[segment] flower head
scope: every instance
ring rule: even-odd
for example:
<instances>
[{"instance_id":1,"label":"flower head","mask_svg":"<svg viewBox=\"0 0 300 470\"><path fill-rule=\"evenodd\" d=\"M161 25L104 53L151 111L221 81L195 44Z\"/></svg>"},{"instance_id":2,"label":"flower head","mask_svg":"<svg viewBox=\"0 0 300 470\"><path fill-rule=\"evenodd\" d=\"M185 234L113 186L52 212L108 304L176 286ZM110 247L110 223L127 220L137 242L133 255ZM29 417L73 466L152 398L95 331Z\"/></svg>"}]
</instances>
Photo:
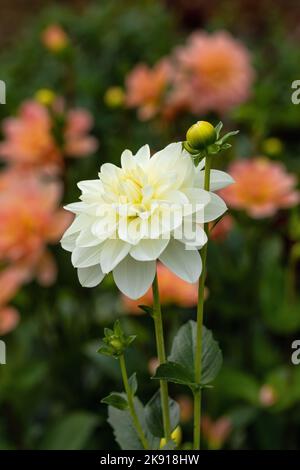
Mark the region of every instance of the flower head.
<instances>
[{"instance_id":1,"label":"flower head","mask_svg":"<svg viewBox=\"0 0 300 470\"><path fill-rule=\"evenodd\" d=\"M55 53L61 52L63 50L69 45L69 38L65 31L64 31L60 25L56 24L50 24L42 33L42 42L46 48Z\"/></svg>"},{"instance_id":2,"label":"flower head","mask_svg":"<svg viewBox=\"0 0 300 470\"><path fill-rule=\"evenodd\" d=\"M63 248L72 252L72 263L78 270L79 280L83 286L92 287L100 283L106 274L112 271L116 283L120 290L130 298L137 299L146 293L154 278L157 259L183 280L192 283L196 282L201 272L201 259L197 249L206 243L207 237L200 224L216 219L226 211L226 206L220 197L213 193L203 190L204 173L201 166L195 167L189 154L182 149L182 142L170 145L150 157L150 150L147 145L143 147L134 156L130 150L125 150L121 157L121 168L109 163L102 165L98 179L79 183L82 193L80 202L68 205L67 209L76 214L76 218L61 240ZM233 182L225 173L213 170L211 182L212 192Z\"/></svg>"},{"instance_id":3,"label":"flower head","mask_svg":"<svg viewBox=\"0 0 300 470\"><path fill-rule=\"evenodd\" d=\"M56 182L46 182L34 174L9 171L2 173L0 180L0 222L1 226L0 237L0 264L14 264L21 270L25 269L35 273L37 269L40 276L45 279L46 273L49 280L49 269L53 274L53 261L46 249L47 244L57 242L66 227L71 221L70 215L58 206L61 195L60 185Z\"/></svg>"},{"instance_id":4,"label":"flower head","mask_svg":"<svg viewBox=\"0 0 300 470\"><path fill-rule=\"evenodd\" d=\"M130 73L127 78L127 94L126 99L128 107L137 107L139 110L139 115L140 119L145 120L152 118L159 110L169 82L170 74L170 64L165 60L158 62L151 70L146 64L141 64L135 67Z\"/></svg>"},{"instance_id":5,"label":"flower head","mask_svg":"<svg viewBox=\"0 0 300 470\"><path fill-rule=\"evenodd\" d=\"M294 189L297 182L295 176L287 173L284 167L281 163L275 163L263 157L257 157L253 159L241 160L233 163L229 168L229 172L236 182L234 186L222 190L220 194L228 204L230 206L235 209L245 210L251 217L260 218L273 216L279 209L294 206L300 201L300 193Z\"/></svg>"},{"instance_id":6,"label":"flower head","mask_svg":"<svg viewBox=\"0 0 300 470\"><path fill-rule=\"evenodd\" d=\"M36 101L26 101L21 107L17 117L4 119L3 130L5 139L0 145L0 157L10 163L24 167L32 167L56 169L62 167L64 155L74 157L85 156L92 152L96 149L97 144L95 139L87 135L92 125L92 119L89 113L85 110L81 109L77 109L56 113L54 108L54 113L50 113L49 109L45 106ZM60 139L62 143L60 146L54 135L54 129L56 125L56 118L63 122Z\"/></svg>"},{"instance_id":7,"label":"flower head","mask_svg":"<svg viewBox=\"0 0 300 470\"><path fill-rule=\"evenodd\" d=\"M248 97L254 74L251 65L248 51L240 42L234 39L227 32L217 32L210 35L203 32L196 32L190 37L186 46L178 48L175 54L175 60L176 66L174 66L175 76L175 98L186 102L187 107L196 114L211 111L222 113L245 101Z\"/></svg>"}]
</instances>

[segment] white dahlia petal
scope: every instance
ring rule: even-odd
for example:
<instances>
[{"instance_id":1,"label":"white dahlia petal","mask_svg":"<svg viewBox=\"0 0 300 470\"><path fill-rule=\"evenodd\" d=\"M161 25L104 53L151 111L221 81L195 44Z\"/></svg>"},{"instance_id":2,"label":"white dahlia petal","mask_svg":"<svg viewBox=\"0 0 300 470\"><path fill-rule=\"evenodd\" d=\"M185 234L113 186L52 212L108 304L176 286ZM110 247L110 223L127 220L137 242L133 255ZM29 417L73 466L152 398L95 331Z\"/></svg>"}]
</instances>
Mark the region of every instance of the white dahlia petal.
<instances>
[{"instance_id":1,"label":"white dahlia petal","mask_svg":"<svg viewBox=\"0 0 300 470\"><path fill-rule=\"evenodd\" d=\"M203 210L198 211L196 214L196 219L197 223L203 223L210 222L216 219L225 213L227 209L227 207L223 199L216 194L210 192L211 201L205 206Z\"/></svg>"},{"instance_id":2,"label":"white dahlia petal","mask_svg":"<svg viewBox=\"0 0 300 470\"><path fill-rule=\"evenodd\" d=\"M77 183L78 188L82 191L83 195L97 195L97 194L102 192L103 188L103 186L100 180L96 179L97 180L87 180L81 181Z\"/></svg>"},{"instance_id":3,"label":"white dahlia petal","mask_svg":"<svg viewBox=\"0 0 300 470\"><path fill-rule=\"evenodd\" d=\"M65 206L64 205L64 209L65 209L76 214L82 214L94 216L96 214L99 204L97 203L89 203L81 201L80 202L72 203Z\"/></svg>"},{"instance_id":4,"label":"white dahlia petal","mask_svg":"<svg viewBox=\"0 0 300 470\"><path fill-rule=\"evenodd\" d=\"M76 232L70 235L64 235L61 240L60 243L63 249L64 249L67 251L71 252L75 249L76 245L76 240L79 234L79 232Z\"/></svg>"},{"instance_id":5,"label":"white dahlia petal","mask_svg":"<svg viewBox=\"0 0 300 470\"><path fill-rule=\"evenodd\" d=\"M193 213L207 205L210 201L211 199L210 194L209 192L199 188L187 188L186 190L185 188L185 193L188 198L190 206L186 206L184 215L187 215Z\"/></svg>"},{"instance_id":6,"label":"white dahlia petal","mask_svg":"<svg viewBox=\"0 0 300 470\"><path fill-rule=\"evenodd\" d=\"M181 141L176 143L172 143L152 156L149 163L149 167L153 173L154 172L156 176L160 175L163 176L168 174L170 170L174 170L174 166L177 160L182 152L182 145Z\"/></svg>"},{"instance_id":7,"label":"white dahlia petal","mask_svg":"<svg viewBox=\"0 0 300 470\"><path fill-rule=\"evenodd\" d=\"M81 247L90 247L94 246L99 245L99 239L94 236L91 231L90 228L86 228L86 229L81 231L76 240L76 246Z\"/></svg>"},{"instance_id":8,"label":"white dahlia petal","mask_svg":"<svg viewBox=\"0 0 300 470\"><path fill-rule=\"evenodd\" d=\"M129 171L135 168L136 164L133 157L132 153L130 150L126 149L127 150L124 150L121 156L121 165L123 170L128 171Z\"/></svg>"},{"instance_id":9,"label":"white dahlia petal","mask_svg":"<svg viewBox=\"0 0 300 470\"><path fill-rule=\"evenodd\" d=\"M151 285L155 277L156 265L156 261L146 261L142 262L134 260L131 256L127 256L113 271L113 277L118 288L131 299L137 299L143 296L147 291Z\"/></svg>"},{"instance_id":10,"label":"white dahlia petal","mask_svg":"<svg viewBox=\"0 0 300 470\"><path fill-rule=\"evenodd\" d=\"M98 246L88 247L76 247L73 252L71 258L73 266L79 268L83 268L93 266L99 263L100 261L100 255L102 247L102 245L96 245Z\"/></svg>"},{"instance_id":11,"label":"white dahlia petal","mask_svg":"<svg viewBox=\"0 0 300 470\"><path fill-rule=\"evenodd\" d=\"M150 159L151 154L150 151L149 145L143 145L138 151L134 157L135 161L141 166L145 166Z\"/></svg>"},{"instance_id":12,"label":"white dahlia petal","mask_svg":"<svg viewBox=\"0 0 300 470\"><path fill-rule=\"evenodd\" d=\"M83 214L81 214L76 216L71 224L65 232L62 238L73 234L80 231L81 230L86 228L86 226L89 226L91 221L93 220L90 216Z\"/></svg>"},{"instance_id":13,"label":"white dahlia petal","mask_svg":"<svg viewBox=\"0 0 300 470\"><path fill-rule=\"evenodd\" d=\"M234 182L233 178L227 173L219 170L211 170L210 175L210 190L212 191L216 191L226 187L230 185ZM197 176L197 183L200 187L204 188L204 171L201 171Z\"/></svg>"},{"instance_id":14,"label":"white dahlia petal","mask_svg":"<svg viewBox=\"0 0 300 470\"><path fill-rule=\"evenodd\" d=\"M179 231L178 229L174 231L174 238L181 242L189 247L194 247L198 249L202 247L207 243L208 239L206 234L203 228L199 224L187 222L187 223L184 222L182 226Z\"/></svg>"},{"instance_id":15,"label":"white dahlia petal","mask_svg":"<svg viewBox=\"0 0 300 470\"><path fill-rule=\"evenodd\" d=\"M168 203L175 204L182 206L189 203L189 199L187 195L183 192L178 190L171 190L166 193L166 199Z\"/></svg>"},{"instance_id":16,"label":"white dahlia petal","mask_svg":"<svg viewBox=\"0 0 300 470\"><path fill-rule=\"evenodd\" d=\"M85 268L79 268L77 271L80 284L84 287L92 288L99 284L103 279L105 275L102 271L99 264L97 264L97 265Z\"/></svg>"},{"instance_id":17,"label":"white dahlia petal","mask_svg":"<svg viewBox=\"0 0 300 470\"><path fill-rule=\"evenodd\" d=\"M130 251L130 255L135 259L139 261L145 261L156 260L165 249L170 240L168 239L146 239L140 241L137 245L133 246Z\"/></svg>"},{"instance_id":18,"label":"white dahlia petal","mask_svg":"<svg viewBox=\"0 0 300 470\"><path fill-rule=\"evenodd\" d=\"M108 239L102 244L102 248L100 256L100 264L101 268L104 273L108 273L114 269L125 257L129 252L130 248L130 244L118 239Z\"/></svg>"},{"instance_id":19,"label":"white dahlia petal","mask_svg":"<svg viewBox=\"0 0 300 470\"><path fill-rule=\"evenodd\" d=\"M179 277L184 280L190 283L196 282L200 275L202 270L202 265L201 258L197 250L198 249L186 249L185 245L176 240L172 239L164 251L159 258L162 263Z\"/></svg>"}]
</instances>

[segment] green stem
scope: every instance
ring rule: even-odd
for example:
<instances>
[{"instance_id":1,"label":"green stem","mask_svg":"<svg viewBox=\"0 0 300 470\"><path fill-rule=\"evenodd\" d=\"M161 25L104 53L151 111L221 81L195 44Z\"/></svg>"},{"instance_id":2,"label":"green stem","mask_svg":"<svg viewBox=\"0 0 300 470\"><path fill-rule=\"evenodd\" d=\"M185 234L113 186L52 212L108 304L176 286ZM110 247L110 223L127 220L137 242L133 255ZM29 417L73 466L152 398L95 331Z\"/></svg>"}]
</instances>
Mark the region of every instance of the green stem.
<instances>
[{"instance_id":1,"label":"green stem","mask_svg":"<svg viewBox=\"0 0 300 470\"><path fill-rule=\"evenodd\" d=\"M202 263L202 274L199 280L197 314L197 330L196 345L195 368L195 383L200 384L201 380L202 366L202 339L203 323L204 301L204 293L206 273L207 243L203 247L200 252ZM202 395L200 388L194 391L194 450L200 450L201 420L201 401ZM211 157L206 156L205 170L204 189L209 191L210 185ZM204 223L204 229L207 236L209 228L208 223Z\"/></svg>"},{"instance_id":2,"label":"green stem","mask_svg":"<svg viewBox=\"0 0 300 470\"><path fill-rule=\"evenodd\" d=\"M149 449L149 445L144 433L138 417L135 408L133 399L133 395L129 384L124 355L123 353L119 358L120 365L122 376L123 382L127 397L129 408L133 421L135 427L144 449Z\"/></svg>"},{"instance_id":3,"label":"green stem","mask_svg":"<svg viewBox=\"0 0 300 470\"><path fill-rule=\"evenodd\" d=\"M163 327L158 285L157 275L156 275L152 285L153 297L153 317L154 321L157 350L158 355L159 363L162 364L166 362L166 358L164 342ZM161 399L163 416L164 432L167 443L171 438L170 419L169 408L168 389L168 385L166 381L162 380L160 382Z\"/></svg>"}]
</instances>

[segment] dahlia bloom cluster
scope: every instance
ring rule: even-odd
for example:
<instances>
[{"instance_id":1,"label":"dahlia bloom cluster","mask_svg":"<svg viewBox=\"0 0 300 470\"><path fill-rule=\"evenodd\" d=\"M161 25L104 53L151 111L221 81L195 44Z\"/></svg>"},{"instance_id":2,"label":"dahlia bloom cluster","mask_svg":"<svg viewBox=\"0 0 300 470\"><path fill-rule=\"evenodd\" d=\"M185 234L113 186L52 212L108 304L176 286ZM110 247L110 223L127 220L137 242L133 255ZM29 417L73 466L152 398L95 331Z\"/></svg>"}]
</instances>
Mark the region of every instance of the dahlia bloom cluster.
<instances>
[{"instance_id":1,"label":"dahlia bloom cluster","mask_svg":"<svg viewBox=\"0 0 300 470\"><path fill-rule=\"evenodd\" d=\"M287 173L285 167L280 163L271 161L264 157L258 157L251 159L238 160L230 165L229 171L236 184L219 192L221 196L231 208L239 210L245 210L248 215L254 218L263 218L275 215L278 210L294 206L300 202L300 192L295 189L297 182L295 175Z\"/></svg>"},{"instance_id":2,"label":"dahlia bloom cluster","mask_svg":"<svg viewBox=\"0 0 300 470\"><path fill-rule=\"evenodd\" d=\"M7 170L0 175L0 264L2 268L0 272L1 283L0 308L0 335L8 332L16 323L17 314L15 309L5 306L11 300L22 285L35 277L41 285L50 285L56 279L56 264L51 252L47 249L47 245L56 243L66 228L70 224L72 217L59 206L62 193L62 187L58 181L44 181L39 174L12 170Z\"/></svg>"},{"instance_id":3,"label":"dahlia bloom cluster","mask_svg":"<svg viewBox=\"0 0 300 470\"><path fill-rule=\"evenodd\" d=\"M56 280L56 263L47 246L58 242L66 228L72 222L72 216L59 206L63 193L63 186L59 179L64 169L64 157L85 157L96 149L97 143L88 133L92 125L92 119L89 113L83 109L66 110L62 100L57 100L48 108L37 101L31 100L22 104L17 116L8 118L3 121L3 131L4 139L0 144L0 158L6 163L6 167L0 174L0 276L1 280L0 313L0 334L7 333L16 326L18 317L16 309L8 305L22 285L34 278L42 285L49 285Z\"/></svg>"},{"instance_id":4,"label":"dahlia bloom cluster","mask_svg":"<svg viewBox=\"0 0 300 470\"><path fill-rule=\"evenodd\" d=\"M158 63L151 69L146 64L139 64L129 74L126 81L127 95L127 105L138 109L139 119L146 120L158 114L169 119L175 117L178 112L187 111L197 115L212 111L222 115L246 100L249 96L254 76L249 53L245 46L226 32L221 31L210 34L200 31L191 35L188 39L186 45L176 48L169 56Z\"/></svg>"},{"instance_id":5,"label":"dahlia bloom cluster","mask_svg":"<svg viewBox=\"0 0 300 470\"><path fill-rule=\"evenodd\" d=\"M11 117L4 120L3 127L4 140L0 145L0 158L8 163L24 167L60 171L63 169L64 157L84 157L95 151L97 147L97 140L88 135L93 123L90 113L83 109L74 109L65 111L62 103L57 101L51 109L35 101L31 100L22 104L17 117ZM56 127L59 134L60 145L55 136Z\"/></svg>"},{"instance_id":6,"label":"dahlia bloom cluster","mask_svg":"<svg viewBox=\"0 0 300 470\"><path fill-rule=\"evenodd\" d=\"M182 142L171 144L151 157L149 146L144 146L134 156L130 150L125 150L121 157L121 168L109 163L102 165L97 180L83 181L77 184L82 192L81 201L70 204L65 208L75 214L75 220L65 233L61 241L62 247L72 253L72 263L77 269L80 283L86 287L93 287L100 283L106 274L112 272L116 284L122 293L135 300L146 293L154 280L157 259L183 281L194 284L198 279L202 269L201 258L198 251L208 240L201 224L217 219L226 211L226 205L220 197L213 192L232 183L232 178L225 173L217 170L211 170L211 191L204 191L204 159L196 168L190 155L183 149Z\"/></svg>"}]
</instances>

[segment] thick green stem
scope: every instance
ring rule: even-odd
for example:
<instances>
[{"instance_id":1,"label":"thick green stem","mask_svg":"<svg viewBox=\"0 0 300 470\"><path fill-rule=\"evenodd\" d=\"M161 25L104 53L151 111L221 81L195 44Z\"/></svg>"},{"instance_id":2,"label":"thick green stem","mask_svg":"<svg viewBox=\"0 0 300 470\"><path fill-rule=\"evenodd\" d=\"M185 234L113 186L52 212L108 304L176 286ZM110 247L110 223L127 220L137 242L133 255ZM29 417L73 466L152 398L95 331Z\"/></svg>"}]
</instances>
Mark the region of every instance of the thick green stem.
<instances>
[{"instance_id":1,"label":"thick green stem","mask_svg":"<svg viewBox=\"0 0 300 470\"><path fill-rule=\"evenodd\" d=\"M157 347L157 352L160 365L166 362L166 358L164 342L163 327L158 285L157 275L156 275L152 285L153 295L153 316L155 328L156 343ZM170 440L171 436L170 421L169 407L168 390L168 385L166 381L162 380L160 382L161 399L163 416L164 432L166 441Z\"/></svg>"},{"instance_id":2,"label":"thick green stem","mask_svg":"<svg viewBox=\"0 0 300 470\"><path fill-rule=\"evenodd\" d=\"M201 380L202 366L202 338L203 322L204 300L204 293L206 273L207 243L203 247L200 252L202 263L202 274L199 280L197 314L197 331L196 344L195 367L195 383L200 384ZM200 388L194 392L194 450L200 450L201 421L201 390ZM210 179L211 157L207 156L205 166L205 172L204 189L209 191L210 187ZM208 223L204 223L204 228L205 232L208 236Z\"/></svg>"},{"instance_id":3,"label":"thick green stem","mask_svg":"<svg viewBox=\"0 0 300 470\"><path fill-rule=\"evenodd\" d=\"M131 416L138 435L144 448L145 449L149 449L149 445L146 438L139 420L136 412L133 399L133 395L128 381L128 377L126 367L124 355L122 354L119 358L120 365L122 376L124 387L127 395L127 399Z\"/></svg>"}]
</instances>

